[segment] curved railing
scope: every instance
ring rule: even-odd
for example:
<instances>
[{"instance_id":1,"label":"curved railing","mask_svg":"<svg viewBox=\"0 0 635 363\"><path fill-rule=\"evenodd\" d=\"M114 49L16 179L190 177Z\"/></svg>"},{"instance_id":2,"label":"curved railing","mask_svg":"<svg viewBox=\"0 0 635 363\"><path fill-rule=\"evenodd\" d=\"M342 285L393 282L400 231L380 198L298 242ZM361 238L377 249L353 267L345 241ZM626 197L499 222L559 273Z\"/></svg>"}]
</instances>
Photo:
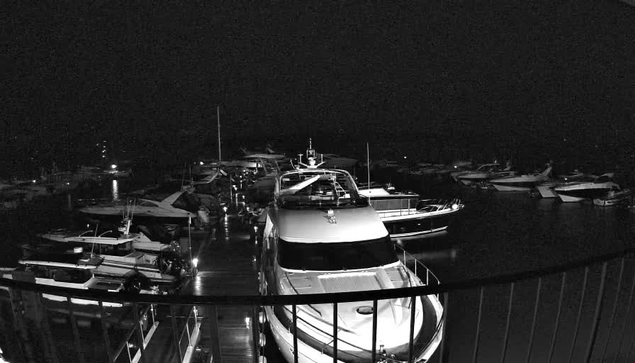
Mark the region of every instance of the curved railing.
<instances>
[{"instance_id":1,"label":"curved railing","mask_svg":"<svg viewBox=\"0 0 635 363\"><path fill-rule=\"evenodd\" d=\"M64 296L68 299L89 299L98 301L100 306L105 302L121 302L136 308L137 314L146 315L148 306L164 307L169 306L171 312L178 307L189 307L189 313L182 313L190 322L184 331L174 321L175 312L171 314L173 335L177 345L184 341L184 335L195 349L197 342L191 340L197 324L205 324L199 314L192 315L192 309L204 309L212 332L216 308L243 307L253 314L249 324L253 328L254 360L257 361L265 346L262 327L257 326L264 319L258 315L259 307L281 305L334 304L361 301L373 301L430 295L442 296L445 320L443 340L432 361L447 362L478 361L482 359L490 361L493 355L498 355L502 363L509 357L523 356L520 360L545 362L558 361L580 361L589 362L601 355L603 360L607 355L619 361L623 358L630 359L633 342L627 351L623 342L635 339L635 332L626 329L631 318L631 308L635 286L635 264L629 263L635 252L633 247L560 265L489 277L415 287L370 291L358 291L333 294L311 294L276 296L245 295L223 296L134 295L62 288L57 286L44 286L29 282L0 278L0 286L9 291L17 291L21 294L34 291L40 300L43 294ZM502 340L489 344L488 337L480 334L484 328L499 332L504 325ZM466 334L465 325L472 322L476 318L474 335ZM211 355L220 354L213 341L208 351ZM629 274L633 276L629 295L625 291ZM571 344L565 341L564 331L573 332ZM547 342L545 334L536 334L536 331L552 332L551 341ZM110 350L104 361L118 362ZM528 327L519 316L533 316ZM179 347L179 360L185 360L184 347ZM74 319L70 319L73 333L78 334ZM75 348L81 350L80 339L75 337ZM589 337L585 345L580 339L585 332ZM508 285L508 295L498 291ZM496 322L486 320L504 318L505 323ZM578 279L582 282L581 289L573 285ZM520 348L517 335L525 337ZM551 314L551 319L542 319L541 314ZM74 316L72 304L68 303L70 315ZM462 312L467 306L474 310L467 313ZM465 349L465 342L471 342L471 349ZM521 321L524 328L520 330L516 320ZM546 309L544 304L557 297ZM595 294L586 294L589 289L595 289ZM613 302L607 305L606 294ZM15 304L15 295L10 300ZM484 313L488 309L496 312ZM622 335L617 329L621 325ZM135 336L130 332L127 337Z\"/></svg>"}]
</instances>

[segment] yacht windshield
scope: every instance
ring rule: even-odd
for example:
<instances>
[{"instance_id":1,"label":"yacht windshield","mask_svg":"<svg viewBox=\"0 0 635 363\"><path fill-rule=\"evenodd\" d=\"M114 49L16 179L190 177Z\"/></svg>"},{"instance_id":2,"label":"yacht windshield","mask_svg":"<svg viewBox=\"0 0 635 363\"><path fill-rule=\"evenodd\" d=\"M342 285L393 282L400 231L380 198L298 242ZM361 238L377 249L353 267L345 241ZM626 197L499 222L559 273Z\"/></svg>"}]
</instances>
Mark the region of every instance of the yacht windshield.
<instances>
[{"instance_id":1,"label":"yacht windshield","mask_svg":"<svg viewBox=\"0 0 635 363\"><path fill-rule=\"evenodd\" d=\"M379 239L363 241L334 243L297 243L280 240L278 254L280 266L284 268L303 270L332 271L378 267L398 261L393 244L388 236Z\"/></svg>"},{"instance_id":2,"label":"yacht windshield","mask_svg":"<svg viewBox=\"0 0 635 363\"><path fill-rule=\"evenodd\" d=\"M280 178L279 185L279 193L278 200L281 206L285 208L300 208L308 206L349 207L368 206L368 202L366 198L362 197L358 194L356 186L350 175L340 171L327 170L318 170L309 172L304 171L292 172L287 173Z\"/></svg>"}]
</instances>

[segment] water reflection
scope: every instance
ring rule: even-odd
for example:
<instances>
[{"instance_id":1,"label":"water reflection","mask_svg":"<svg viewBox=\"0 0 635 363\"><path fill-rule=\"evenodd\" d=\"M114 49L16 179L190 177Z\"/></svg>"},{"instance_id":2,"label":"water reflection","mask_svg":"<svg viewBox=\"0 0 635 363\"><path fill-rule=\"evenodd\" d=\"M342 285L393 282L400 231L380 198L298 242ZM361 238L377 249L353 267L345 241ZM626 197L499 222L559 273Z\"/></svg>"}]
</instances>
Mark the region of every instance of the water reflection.
<instances>
[{"instance_id":1,"label":"water reflection","mask_svg":"<svg viewBox=\"0 0 635 363\"><path fill-rule=\"evenodd\" d=\"M113 179L112 182L112 189L111 187L112 193L112 197L113 201L115 201L119 200L119 190L118 181L117 179Z\"/></svg>"}]
</instances>

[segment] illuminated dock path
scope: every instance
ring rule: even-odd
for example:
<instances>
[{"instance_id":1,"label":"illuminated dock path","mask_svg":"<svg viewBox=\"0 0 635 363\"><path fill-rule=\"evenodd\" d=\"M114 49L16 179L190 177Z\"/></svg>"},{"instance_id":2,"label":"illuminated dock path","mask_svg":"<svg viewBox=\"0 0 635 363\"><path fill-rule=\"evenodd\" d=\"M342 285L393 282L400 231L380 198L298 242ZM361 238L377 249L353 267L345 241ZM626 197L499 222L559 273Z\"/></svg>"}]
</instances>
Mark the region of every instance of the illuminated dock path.
<instances>
[{"instance_id":1,"label":"illuminated dock path","mask_svg":"<svg viewBox=\"0 0 635 363\"><path fill-rule=\"evenodd\" d=\"M200 240L200 244L193 243L193 254L199 258L197 275L184 286L181 295L258 295L257 269L255 259L255 246L248 232L229 225L238 220L230 220L226 219L219 230L213 231L201 240L192 236L194 241ZM203 324L200 345L206 347L216 347L219 351L223 362L252 362L257 361L258 355L255 351L253 324L253 311L247 307L228 307L220 306L216 308L218 342L211 341L216 334L210 331L213 324ZM206 315L209 310L202 310L202 314Z\"/></svg>"}]
</instances>

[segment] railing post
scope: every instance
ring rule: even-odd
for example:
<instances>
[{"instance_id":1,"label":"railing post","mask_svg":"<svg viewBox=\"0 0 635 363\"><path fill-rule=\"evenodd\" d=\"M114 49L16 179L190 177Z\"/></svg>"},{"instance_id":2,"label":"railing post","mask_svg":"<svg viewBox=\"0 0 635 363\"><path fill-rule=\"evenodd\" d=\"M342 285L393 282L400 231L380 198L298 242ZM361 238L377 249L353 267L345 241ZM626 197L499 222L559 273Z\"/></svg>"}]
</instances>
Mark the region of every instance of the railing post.
<instances>
[{"instance_id":1,"label":"railing post","mask_svg":"<svg viewBox=\"0 0 635 363\"><path fill-rule=\"evenodd\" d=\"M215 363L222 363L222 357L220 343L219 338L220 340L218 329L218 322L217 307L214 305L210 305L208 308L208 313L209 319L211 346L212 358Z\"/></svg>"},{"instance_id":2,"label":"railing post","mask_svg":"<svg viewBox=\"0 0 635 363\"><path fill-rule=\"evenodd\" d=\"M624 320L624 324L622 328L620 335L619 333L618 352L619 352L621 348L626 328L629 323L628 323L627 319L630 315L632 304L633 297L635 290L635 276L633 276L632 282L629 295L627 308ZM632 343L628 349L627 363L630 358L630 352L632 348ZM618 354L616 354L613 360L613 363L616 363L617 361Z\"/></svg>"},{"instance_id":3,"label":"railing post","mask_svg":"<svg viewBox=\"0 0 635 363\"><path fill-rule=\"evenodd\" d=\"M534 304L534 309L528 345L528 349L525 362L529 363L531 354L534 336L538 310L540 299L541 292L542 278L539 277L536 292L536 296Z\"/></svg>"},{"instance_id":4,"label":"railing post","mask_svg":"<svg viewBox=\"0 0 635 363\"><path fill-rule=\"evenodd\" d=\"M99 300L99 305L101 318L100 321L101 324L104 341L106 347L106 351L108 356L108 361L111 363L115 362L114 361L113 355L112 353L111 344L105 320L106 316L105 311L102 300Z\"/></svg>"},{"instance_id":5,"label":"railing post","mask_svg":"<svg viewBox=\"0 0 635 363\"><path fill-rule=\"evenodd\" d=\"M412 303L411 302L410 313L410 319L409 342L409 357L408 362L413 363L414 363L413 359L414 341L414 332L416 312L416 303L417 297L411 297Z\"/></svg>"},{"instance_id":6,"label":"railing post","mask_svg":"<svg viewBox=\"0 0 635 363\"><path fill-rule=\"evenodd\" d=\"M371 357L371 362L375 362L377 361L376 356L377 356L376 352L377 338L377 318L378 304L378 300L374 299L376 300L373 300L373 308L372 329L372 336Z\"/></svg>"},{"instance_id":7,"label":"railing post","mask_svg":"<svg viewBox=\"0 0 635 363\"><path fill-rule=\"evenodd\" d=\"M292 335L293 333L293 345L294 363L298 363L299 357L298 347L297 328L297 305L293 304L292 307L293 330Z\"/></svg>"},{"instance_id":8,"label":"railing post","mask_svg":"<svg viewBox=\"0 0 635 363\"><path fill-rule=\"evenodd\" d=\"M338 344L338 303L336 302L334 303L333 304L333 363L337 363L337 358L338 354L337 348Z\"/></svg>"},{"instance_id":9,"label":"railing post","mask_svg":"<svg viewBox=\"0 0 635 363\"><path fill-rule=\"evenodd\" d=\"M606 356L606 352L608 347L616 313L617 307L619 301L619 297L624 269L625 261L624 257L622 257L620 267L620 269L616 291L616 296L614 302L612 311L609 325L608 330L606 343L605 343L602 355L602 361L604 361Z\"/></svg>"},{"instance_id":10,"label":"railing post","mask_svg":"<svg viewBox=\"0 0 635 363\"><path fill-rule=\"evenodd\" d=\"M505 358L506 353L509 334L511 315L513 307L513 303L514 291L515 284L513 281L510 285L510 289L508 306L507 319L506 323L504 339L502 351L500 362L503 363Z\"/></svg>"},{"instance_id":11,"label":"railing post","mask_svg":"<svg viewBox=\"0 0 635 363\"><path fill-rule=\"evenodd\" d=\"M566 276L567 276L566 272L563 272L562 275L561 285L558 303L557 312L555 323L554 327L552 340L549 352L549 362L552 362L555 347L558 329L559 327L559 322L561 314L563 297L564 297L564 292L566 284Z\"/></svg>"},{"instance_id":12,"label":"railing post","mask_svg":"<svg viewBox=\"0 0 635 363\"><path fill-rule=\"evenodd\" d=\"M176 314L176 310L174 305L170 305L170 311L173 337L175 348L179 358L179 362L182 362L183 358L183 353L182 353L179 340L179 336L177 330Z\"/></svg>"},{"instance_id":13,"label":"railing post","mask_svg":"<svg viewBox=\"0 0 635 363\"><path fill-rule=\"evenodd\" d=\"M78 329L76 319L74 313L74 309L71 297L68 295L66 295L69 312L69 318L74 338L75 348L76 352L81 363L85 362L85 361L81 347L81 343Z\"/></svg>"},{"instance_id":14,"label":"railing post","mask_svg":"<svg viewBox=\"0 0 635 363\"><path fill-rule=\"evenodd\" d=\"M580 323L584 304L587 285L588 280L589 268L590 267L586 266L582 285L580 302L579 303L578 310L575 327L574 329L574 333L569 354L568 362L571 363L572 361L573 353L575 349L575 345L577 338Z\"/></svg>"},{"instance_id":15,"label":"railing post","mask_svg":"<svg viewBox=\"0 0 635 363\"><path fill-rule=\"evenodd\" d=\"M472 362L475 363L477 362L478 347L479 343L480 333L480 327L482 315L482 310L484 290L483 286L479 287L479 305L477 319L475 339Z\"/></svg>"},{"instance_id":16,"label":"railing post","mask_svg":"<svg viewBox=\"0 0 635 363\"><path fill-rule=\"evenodd\" d=\"M135 329L137 330L137 337L140 341L139 348L141 355L141 362L145 362L145 356L144 351L145 353L144 339L143 334L141 330L141 323L139 315L139 308L137 303L133 303L133 316L135 320L135 325L136 325Z\"/></svg>"},{"instance_id":17,"label":"railing post","mask_svg":"<svg viewBox=\"0 0 635 363\"><path fill-rule=\"evenodd\" d=\"M439 349L439 363L442 363L446 361L444 355L446 354L445 347L447 343L447 335L446 337L447 326L448 318L447 320L449 305L449 295L448 291L443 293L444 301L443 305L444 309L443 314L443 321L442 338L441 343Z\"/></svg>"},{"instance_id":18,"label":"railing post","mask_svg":"<svg viewBox=\"0 0 635 363\"><path fill-rule=\"evenodd\" d=\"M591 358L592 350L595 340L597 336L597 329L601 315L600 314L603 302L605 285L606 279L606 275L608 262L604 261L602 265L601 279L598 294L591 332L588 346L587 347L585 357L585 362L589 363Z\"/></svg>"}]
</instances>

